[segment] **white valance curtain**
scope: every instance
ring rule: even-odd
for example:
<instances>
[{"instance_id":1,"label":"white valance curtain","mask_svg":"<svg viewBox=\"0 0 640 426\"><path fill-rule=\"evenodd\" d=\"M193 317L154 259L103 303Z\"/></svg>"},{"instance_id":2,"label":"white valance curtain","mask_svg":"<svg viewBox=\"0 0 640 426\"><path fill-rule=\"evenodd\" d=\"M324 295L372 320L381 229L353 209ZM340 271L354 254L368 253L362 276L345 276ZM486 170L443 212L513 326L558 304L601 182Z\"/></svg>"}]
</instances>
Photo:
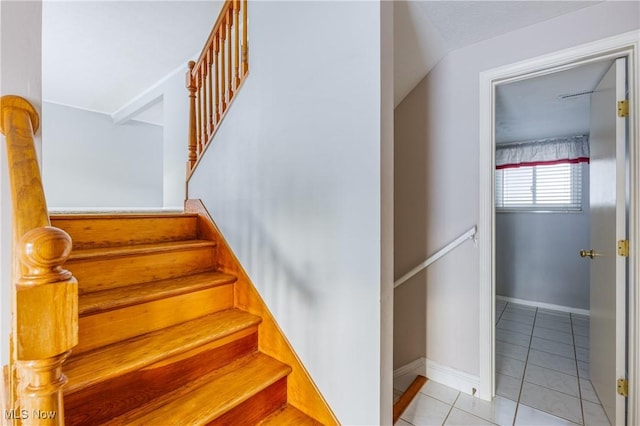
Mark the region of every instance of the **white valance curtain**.
<instances>
[{"instance_id":1,"label":"white valance curtain","mask_svg":"<svg viewBox=\"0 0 640 426\"><path fill-rule=\"evenodd\" d=\"M589 162L589 149L588 136L584 135L579 136L555 138L505 144L496 146L496 169L513 168L525 166L548 165L552 164Z\"/></svg>"}]
</instances>

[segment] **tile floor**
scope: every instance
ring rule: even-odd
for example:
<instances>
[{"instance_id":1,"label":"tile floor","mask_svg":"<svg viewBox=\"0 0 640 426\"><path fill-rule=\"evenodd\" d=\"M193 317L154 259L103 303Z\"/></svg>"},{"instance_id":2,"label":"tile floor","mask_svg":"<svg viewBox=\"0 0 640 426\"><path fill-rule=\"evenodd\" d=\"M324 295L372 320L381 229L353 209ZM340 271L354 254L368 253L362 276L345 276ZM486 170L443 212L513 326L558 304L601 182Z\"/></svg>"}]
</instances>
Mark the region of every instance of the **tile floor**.
<instances>
[{"instance_id":1,"label":"tile floor","mask_svg":"<svg viewBox=\"0 0 640 426\"><path fill-rule=\"evenodd\" d=\"M609 422L589 380L589 317L498 301L496 305L496 398L489 403L429 380L396 424L401 426L444 425L569 425L608 426ZM408 375L397 378L393 385L397 391L405 390L414 377Z\"/></svg>"}]
</instances>

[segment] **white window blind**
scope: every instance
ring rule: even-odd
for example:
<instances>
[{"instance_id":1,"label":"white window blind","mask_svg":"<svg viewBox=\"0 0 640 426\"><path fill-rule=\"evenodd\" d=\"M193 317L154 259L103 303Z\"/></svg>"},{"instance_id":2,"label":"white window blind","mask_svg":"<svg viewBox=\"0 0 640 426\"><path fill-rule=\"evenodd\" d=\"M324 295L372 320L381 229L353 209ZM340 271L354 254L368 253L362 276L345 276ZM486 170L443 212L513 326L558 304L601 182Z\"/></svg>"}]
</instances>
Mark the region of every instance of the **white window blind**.
<instances>
[{"instance_id":1,"label":"white window blind","mask_svg":"<svg viewBox=\"0 0 640 426\"><path fill-rule=\"evenodd\" d=\"M561 163L559 164L525 166L500 169L496 170L496 210L501 211L581 211L582 195L582 163Z\"/></svg>"}]
</instances>

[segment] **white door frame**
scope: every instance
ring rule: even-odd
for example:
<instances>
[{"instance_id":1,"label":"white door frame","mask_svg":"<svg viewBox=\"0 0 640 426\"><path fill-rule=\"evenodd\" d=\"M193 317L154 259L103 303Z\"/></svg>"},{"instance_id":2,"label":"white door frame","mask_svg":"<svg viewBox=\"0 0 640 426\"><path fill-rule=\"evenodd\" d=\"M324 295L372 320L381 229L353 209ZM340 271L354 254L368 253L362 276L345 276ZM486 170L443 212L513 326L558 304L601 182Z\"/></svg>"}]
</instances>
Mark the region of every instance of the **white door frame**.
<instances>
[{"instance_id":1,"label":"white door frame","mask_svg":"<svg viewBox=\"0 0 640 426\"><path fill-rule=\"evenodd\" d=\"M629 424L640 424L640 381L638 377L640 370L640 289L635 289L640 281L640 250L636 249L640 242L640 142L638 132L640 128L640 116L637 106L640 99L640 89L636 83L640 74L640 59L638 54L640 46L640 31L634 31L486 71L480 74L479 167L479 286L480 303L479 316L479 346L480 376L479 397L490 401L495 394L495 245L495 217L494 194L495 146L494 134L495 110L495 91L496 85L525 79L592 62L624 56L628 56L629 122L629 173L630 189L628 233L630 241L628 311L628 377L629 381L628 418Z\"/></svg>"}]
</instances>

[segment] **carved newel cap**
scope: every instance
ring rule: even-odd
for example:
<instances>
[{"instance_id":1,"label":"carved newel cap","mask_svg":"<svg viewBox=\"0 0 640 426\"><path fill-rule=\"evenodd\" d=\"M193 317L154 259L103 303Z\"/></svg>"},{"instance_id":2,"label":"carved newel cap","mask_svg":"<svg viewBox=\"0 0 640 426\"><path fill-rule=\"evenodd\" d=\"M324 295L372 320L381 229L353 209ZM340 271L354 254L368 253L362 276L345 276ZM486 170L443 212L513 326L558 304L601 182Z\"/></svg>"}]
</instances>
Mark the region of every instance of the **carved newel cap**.
<instances>
[{"instance_id":1,"label":"carved newel cap","mask_svg":"<svg viewBox=\"0 0 640 426\"><path fill-rule=\"evenodd\" d=\"M27 269L26 273L21 277L20 284L27 285L32 285L43 284L67 280L71 278L72 274L61 267L66 261L71 253L72 245L71 237L64 231L58 228L47 226L46 227L36 228L24 234L18 245L18 253L20 261Z\"/></svg>"}]
</instances>

